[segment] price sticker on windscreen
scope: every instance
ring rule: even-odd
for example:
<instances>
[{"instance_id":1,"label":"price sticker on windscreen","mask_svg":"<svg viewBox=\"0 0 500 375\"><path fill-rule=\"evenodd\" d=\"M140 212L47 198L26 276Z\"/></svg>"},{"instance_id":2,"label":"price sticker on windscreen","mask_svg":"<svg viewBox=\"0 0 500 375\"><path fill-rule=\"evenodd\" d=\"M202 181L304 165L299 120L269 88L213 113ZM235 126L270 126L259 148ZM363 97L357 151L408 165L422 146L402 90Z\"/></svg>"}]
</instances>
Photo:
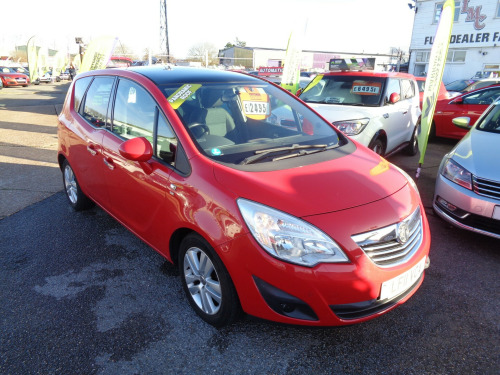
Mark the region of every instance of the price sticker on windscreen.
<instances>
[{"instance_id":1,"label":"price sticker on windscreen","mask_svg":"<svg viewBox=\"0 0 500 375\"><path fill-rule=\"evenodd\" d=\"M355 81L354 83L353 81L352 93L360 95L379 95L381 90L381 83L376 82L362 81Z\"/></svg>"},{"instance_id":2,"label":"price sticker on windscreen","mask_svg":"<svg viewBox=\"0 0 500 375\"><path fill-rule=\"evenodd\" d=\"M199 84L185 84L182 86L171 95L168 98L168 100L171 105L173 109L178 109L184 102L186 100L203 85Z\"/></svg>"},{"instance_id":3,"label":"price sticker on windscreen","mask_svg":"<svg viewBox=\"0 0 500 375\"><path fill-rule=\"evenodd\" d=\"M270 108L269 97L263 89L259 88L244 87L243 90L240 90L239 94L241 101L243 113L244 113L246 117L257 120L262 120L267 118L270 114Z\"/></svg>"}]
</instances>

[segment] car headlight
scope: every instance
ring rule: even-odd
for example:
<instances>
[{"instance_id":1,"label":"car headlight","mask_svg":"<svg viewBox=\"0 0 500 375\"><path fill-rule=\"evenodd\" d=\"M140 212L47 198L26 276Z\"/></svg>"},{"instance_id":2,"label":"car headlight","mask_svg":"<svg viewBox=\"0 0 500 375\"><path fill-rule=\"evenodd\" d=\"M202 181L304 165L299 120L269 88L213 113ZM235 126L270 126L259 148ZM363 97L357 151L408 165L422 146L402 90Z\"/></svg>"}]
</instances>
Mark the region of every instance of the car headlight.
<instances>
[{"instance_id":1,"label":"car headlight","mask_svg":"<svg viewBox=\"0 0 500 375\"><path fill-rule=\"evenodd\" d=\"M9 80L14 79L10 76L4 76L4 78Z\"/></svg>"},{"instance_id":2,"label":"car headlight","mask_svg":"<svg viewBox=\"0 0 500 375\"><path fill-rule=\"evenodd\" d=\"M448 158L443 164L440 170L441 175L453 182L467 189L472 190L472 174L464 168L450 158Z\"/></svg>"},{"instance_id":3,"label":"car headlight","mask_svg":"<svg viewBox=\"0 0 500 375\"><path fill-rule=\"evenodd\" d=\"M261 204L240 198L237 203L241 213L254 238L268 253L275 257L291 263L312 267L319 263L340 263L349 262L348 258L336 243L327 235L307 222L295 217Z\"/></svg>"},{"instance_id":4,"label":"car headlight","mask_svg":"<svg viewBox=\"0 0 500 375\"><path fill-rule=\"evenodd\" d=\"M369 122L369 118L362 118L364 119L349 120L333 122L334 127L335 126L346 135L356 135L363 131Z\"/></svg>"}]
</instances>

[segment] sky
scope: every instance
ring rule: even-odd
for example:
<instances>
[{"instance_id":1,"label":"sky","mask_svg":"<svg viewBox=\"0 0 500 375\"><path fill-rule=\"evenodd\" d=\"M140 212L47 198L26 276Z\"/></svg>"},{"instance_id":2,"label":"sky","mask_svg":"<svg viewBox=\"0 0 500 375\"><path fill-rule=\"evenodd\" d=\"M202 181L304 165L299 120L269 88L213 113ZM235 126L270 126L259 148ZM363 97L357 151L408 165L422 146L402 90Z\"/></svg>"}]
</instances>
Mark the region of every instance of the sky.
<instances>
[{"instance_id":1,"label":"sky","mask_svg":"<svg viewBox=\"0 0 500 375\"><path fill-rule=\"evenodd\" d=\"M391 46L407 51L410 45L414 14L408 7L409 0L256 0L243 2L235 0L167 0L167 22L170 54L177 58L185 58L190 48L201 43L210 43L217 49L223 49L227 42L235 43L236 38L250 47L280 48L285 49L291 32L303 33L303 49L330 52L388 53ZM11 17L4 13L0 25L0 56L15 49L14 45L25 45L29 37L36 36L37 45L73 53L79 51L74 37L81 37L85 43L100 36L116 36L123 45L141 54L147 48L151 48L154 54L160 52L160 0L134 0L130 1L90 0L80 1L64 0L24 0L22 8L23 17ZM10 11L16 12L15 5Z\"/></svg>"}]
</instances>

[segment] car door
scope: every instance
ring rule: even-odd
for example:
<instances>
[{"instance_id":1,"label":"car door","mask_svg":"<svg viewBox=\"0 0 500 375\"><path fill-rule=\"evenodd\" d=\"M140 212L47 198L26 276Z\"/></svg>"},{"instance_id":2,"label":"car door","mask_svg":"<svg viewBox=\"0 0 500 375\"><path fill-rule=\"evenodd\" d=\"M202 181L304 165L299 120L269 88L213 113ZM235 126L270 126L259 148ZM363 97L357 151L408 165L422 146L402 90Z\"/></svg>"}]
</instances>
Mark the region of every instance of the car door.
<instances>
[{"instance_id":1,"label":"car door","mask_svg":"<svg viewBox=\"0 0 500 375\"><path fill-rule=\"evenodd\" d=\"M470 118L471 127L479 117L494 100L500 96L500 86L495 86L474 91L456 98L450 101L439 101L436 107L436 114L434 119L436 126L436 136L449 137L459 139L467 132L455 126L452 122L453 118L466 116Z\"/></svg>"},{"instance_id":2,"label":"car door","mask_svg":"<svg viewBox=\"0 0 500 375\"><path fill-rule=\"evenodd\" d=\"M387 137L387 141L386 154L392 151L399 145L404 142L410 125L411 114L408 105L409 100L404 98L399 79L392 78L388 78L385 103L384 108L384 116L383 114L384 127ZM390 97L392 93L396 93L400 96L400 100L395 103L390 103Z\"/></svg>"},{"instance_id":3,"label":"car door","mask_svg":"<svg viewBox=\"0 0 500 375\"><path fill-rule=\"evenodd\" d=\"M75 113L71 116L62 116L63 125L69 126L71 131L66 134L69 139L65 144L70 145L68 158L83 191L93 200L102 205L107 203L107 192L104 184L102 154L102 139L105 132L105 126L108 121L108 112L111 93L115 78L109 77L86 77L76 81L74 85L74 94L73 98Z\"/></svg>"},{"instance_id":4,"label":"car door","mask_svg":"<svg viewBox=\"0 0 500 375\"><path fill-rule=\"evenodd\" d=\"M160 248L165 245L165 228L168 224L172 209L167 207L165 197L168 187L169 176L171 172L170 145L176 143L174 134L152 96L139 84L127 79L119 79L114 100L112 126L111 131L106 133L103 138L103 150L105 167L105 179L109 196L109 212L121 222L155 248ZM146 162L138 162L129 160L120 154L119 149L120 145L126 141L136 137L143 137L150 141L154 149L154 157Z\"/></svg>"}]
</instances>

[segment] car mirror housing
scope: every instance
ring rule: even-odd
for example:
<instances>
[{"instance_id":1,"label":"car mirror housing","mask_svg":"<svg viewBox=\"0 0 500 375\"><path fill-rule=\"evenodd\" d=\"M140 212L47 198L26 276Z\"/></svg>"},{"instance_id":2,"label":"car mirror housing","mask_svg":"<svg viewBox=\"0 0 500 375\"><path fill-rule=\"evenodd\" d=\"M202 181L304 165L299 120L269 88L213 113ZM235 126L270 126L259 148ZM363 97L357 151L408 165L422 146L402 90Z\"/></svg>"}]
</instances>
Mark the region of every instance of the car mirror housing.
<instances>
[{"instance_id":1,"label":"car mirror housing","mask_svg":"<svg viewBox=\"0 0 500 375\"><path fill-rule=\"evenodd\" d=\"M394 104L398 102L399 100L400 102L400 95L398 93L394 92L390 95L390 103Z\"/></svg>"},{"instance_id":2,"label":"car mirror housing","mask_svg":"<svg viewBox=\"0 0 500 375\"><path fill-rule=\"evenodd\" d=\"M462 97L459 97L455 99L451 102L454 104L463 104L463 102L464 102Z\"/></svg>"},{"instance_id":3,"label":"car mirror housing","mask_svg":"<svg viewBox=\"0 0 500 375\"><path fill-rule=\"evenodd\" d=\"M453 124L460 128L466 129L469 130L470 128L470 118L468 117L458 117L453 119L452 120Z\"/></svg>"},{"instance_id":4,"label":"car mirror housing","mask_svg":"<svg viewBox=\"0 0 500 375\"><path fill-rule=\"evenodd\" d=\"M151 144L146 138L142 137L136 137L138 138L133 138L124 142L120 145L119 150L120 154L125 158L132 161L145 162L151 159L153 154L153 149Z\"/></svg>"}]
</instances>

